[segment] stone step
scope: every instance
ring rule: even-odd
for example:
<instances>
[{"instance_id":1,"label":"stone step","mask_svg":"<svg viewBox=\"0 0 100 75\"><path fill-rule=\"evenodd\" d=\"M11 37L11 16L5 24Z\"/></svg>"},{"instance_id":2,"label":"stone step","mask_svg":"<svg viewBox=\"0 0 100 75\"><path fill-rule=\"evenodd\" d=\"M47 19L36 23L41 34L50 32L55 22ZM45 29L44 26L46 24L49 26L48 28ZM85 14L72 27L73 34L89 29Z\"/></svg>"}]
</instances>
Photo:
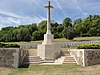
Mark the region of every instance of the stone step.
<instances>
[{"instance_id":1,"label":"stone step","mask_svg":"<svg viewBox=\"0 0 100 75\"><path fill-rule=\"evenodd\" d=\"M23 64L40 64L42 62L23 62Z\"/></svg>"},{"instance_id":2,"label":"stone step","mask_svg":"<svg viewBox=\"0 0 100 75\"><path fill-rule=\"evenodd\" d=\"M62 65L59 63L42 63L39 65Z\"/></svg>"},{"instance_id":3,"label":"stone step","mask_svg":"<svg viewBox=\"0 0 100 75\"><path fill-rule=\"evenodd\" d=\"M40 60L40 58L25 58L25 60Z\"/></svg>"},{"instance_id":4,"label":"stone step","mask_svg":"<svg viewBox=\"0 0 100 75\"><path fill-rule=\"evenodd\" d=\"M25 64L29 64L40 63L41 62L41 58L38 56L26 56L23 63Z\"/></svg>"},{"instance_id":5,"label":"stone step","mask_svg":"<svg viewBox=\"0 0 100 75\"><path fill-rule=\"evenodd\" d=\"M78 64L75 62L65 62L62 64Z\"/></svg>"},{"instance_id":6,"label":"stone step","mask_svg":"<svg viewBox=\"0 0 100 75\"><path fill-rule=\"evenodd\" d=\"M36 61L40 61L40 59L33 59L29 60L23 60L26 61L34 61L32 62Z\"/></svg>"},{"instance_id":7,"label":"stone step","mask_svg":"<svg viewBox=\"0 0 100 75\"><path fill-rule=\"evenodd\" d=\"M41 62L38 60L26 60L23 62Z\"/></svg>"},{"instance_id":8,"label":"stone step","mask_svg":"<svg viewBox=\"0 0 100 75\"><path fill-rule=\"evenodd\" d=\"M65 61L67 59L69 59L67 60L72 59L73 61L74 57L65 57Z\"/></svg>"},{"instance_id":9,"label":"stone step","mask_svg":"<svg viewBox=\"0 0 100 75\"><path fill-rule=\"evenodd\" d=\"M63 54L66 56L70 56L70 54Z\"/></svg>"},{"instance_id":10,"label":"stone step","mask_svg":"<svg viewBox=\"0 0 100 75\"><path fill-rule=\"evenodd\" d=\"M70 54L70 52L66 52L65 54L64 52L65 58L63 64L77 64L74 58L74 56L73 58Z\"/></svg>"},{"instance_id":11,"label":"stone step","mask_svg":"<svg viewBox=\"0 0 100 75\"><path fill-rule=\"evenodd\" d=\"M64 60L64 62L77 62L74 60Z\"/></svg>"},{"instance_id":12,"label":"stone step","mask_svg":"<svg viewBox=\"0 0 100 75\"><path fill-rule=\"evenodd\" d=\"M65 59L74 59L74 57L69 56L65 56Z\"/></svg>"},{"instance_id":13,"label":"stone step","mask_svg":"<svg viewBox=\"0 0 100 75\"><path fill-rule=\"evenodd\" d=\"M23 60L40 60L40 58L36 57L38 58L34 57L36 58L26 58Z\"/></svg>"},{"instance_id":14,"label":"stone step","mask_svg":"<svg viewBox=\"0 0 100 75\"><path fill-rule=\"evenodd\" d=\"M39 62L44 63L54 63L54 60L49 60L51 59L45 60L40 59L42 60Z\"/></svg>"},{"instance_id":15,"label":"stone step","mask_svg":"<svg viewBox=\"0 0 100 75\"><path fill-rule=\"evenodd\" d=\"M65 58L73 58L75 57L69 56L65 56Z\"/></svg>"}]
</instances>

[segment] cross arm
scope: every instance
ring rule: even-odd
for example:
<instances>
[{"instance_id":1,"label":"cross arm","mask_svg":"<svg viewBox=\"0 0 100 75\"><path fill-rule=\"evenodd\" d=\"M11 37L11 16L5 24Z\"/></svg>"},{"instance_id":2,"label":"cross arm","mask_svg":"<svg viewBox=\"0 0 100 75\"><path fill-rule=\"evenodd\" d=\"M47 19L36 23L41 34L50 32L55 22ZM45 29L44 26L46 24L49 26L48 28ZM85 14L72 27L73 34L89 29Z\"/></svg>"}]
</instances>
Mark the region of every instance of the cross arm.
<instances>
[{"instance_id":1,"label":"cross arm","mask_svg":"<svg viewBox=\"0 0 100 75\"><path fill-rule=\"evenodd\" d=\"M50 8L48 7L53 8L55 7L52 6L45 6L45 8Z\"/></svg>"}]
</instances>

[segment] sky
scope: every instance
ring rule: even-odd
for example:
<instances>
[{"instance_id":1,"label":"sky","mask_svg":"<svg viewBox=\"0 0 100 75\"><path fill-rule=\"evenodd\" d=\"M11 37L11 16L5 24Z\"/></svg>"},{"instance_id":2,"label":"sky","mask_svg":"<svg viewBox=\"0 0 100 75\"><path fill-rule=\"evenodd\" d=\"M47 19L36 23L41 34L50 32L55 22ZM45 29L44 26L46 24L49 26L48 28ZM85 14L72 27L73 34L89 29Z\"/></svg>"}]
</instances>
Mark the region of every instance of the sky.
<instances>
[{"instance_id":1,"label":"sky","mask_svg":"<svg viewBox=\"0 0 100 75\"><path fill-rule=\"evenodd\" d=\"M42 21L47 19L47 9L43 7L46 5L47 5L48 0L0 0L0 30L3 27L10 26L27 25L27 24L36 23L38 24L39 23ZM62 23L63 21L66 17L70 17L73 20L78 18L82 18L83 19L87 17L87 16L91 14L92 15L100 15L100 0L51 0L51 4L54 8L55 9L51 9L51 20L53 20L59 23Z\"/></svg>"}]
</instances>

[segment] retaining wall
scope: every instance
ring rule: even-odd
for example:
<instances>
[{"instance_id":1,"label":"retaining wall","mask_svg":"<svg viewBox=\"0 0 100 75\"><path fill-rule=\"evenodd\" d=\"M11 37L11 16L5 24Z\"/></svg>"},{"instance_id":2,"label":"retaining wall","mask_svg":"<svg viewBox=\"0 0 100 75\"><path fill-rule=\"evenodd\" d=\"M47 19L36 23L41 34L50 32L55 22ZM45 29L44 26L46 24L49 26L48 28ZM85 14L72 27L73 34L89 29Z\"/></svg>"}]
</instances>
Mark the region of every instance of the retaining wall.
<instances>
[{"instance_id":1,"label":"retaining wall","mask_svg":"<svg viewBox=\"0 0 100 75\"><path fill-rule=\"evenodd\" d=\"M73 56L77 62L77 64L84 66L88 66L100 64L100 49L71 49L70 52L71 56Z\"/></svg>"},{"instance_id":2,"label":"retaining wall","mask_svg":"<svg viewBox=\"0 0 100 75\"><path fill-rule=\"evenodd\" d=\"M13 68L11 67L15 68L19 67L22 63L25 55L26 50L23 50L19 48L0 48L0 67L8 67Z\"/></svg>"}]
</instances>

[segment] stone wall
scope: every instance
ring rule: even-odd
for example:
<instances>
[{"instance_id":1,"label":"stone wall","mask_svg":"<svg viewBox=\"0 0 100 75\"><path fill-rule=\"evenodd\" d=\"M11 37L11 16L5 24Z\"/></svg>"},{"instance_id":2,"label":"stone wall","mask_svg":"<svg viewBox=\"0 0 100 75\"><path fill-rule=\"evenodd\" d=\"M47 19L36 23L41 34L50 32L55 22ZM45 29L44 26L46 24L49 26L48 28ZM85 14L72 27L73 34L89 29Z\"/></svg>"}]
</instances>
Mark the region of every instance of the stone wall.
<instances>
[{"instance_id":1,"label":"stone wall","mask_svg":"<svg viewBox=\"0 0 100 75\"><path fill-rule=\"evenodd\" d=\"M8 67L12 68L12 67L16 68L19 67L19 64L20 66L23 61L24 57L24 55L23 55L25 51L21 49L17 48L0 48L0 67Z\"/></svg>"},{"instance_id":2,"label":"stone wall","mask_svg":"<svg viewBox=\"0 0 100 75\"><path fill-rule=\"evenodd\" d=\"M92 50L86 50L85 54L86 52L86 57L85 55L86 59L86 66L88 66L100 64L100 50L96 49Z\"/></svg>"},{"instance_id":3,"label":"stone wall","mask_svg":"<svg viewBox=\"0 0 100 75\"><path fill-rule=\"evenodd\" d=\"M70 52L71 56L73 56L77 62L77 64L84 66L88 66L100 64L100 49L71 49Z\"/></svg>"},{"instance_id":4,"label":"stone wall","mask_svg":"<svg viewBox=\"0 0 100 75\"><path fill-rule=\"evenodd\" d=\"M13 59L14 59L13 53L16 53L16 50L14 49L8 49L2 48L4 49L0 49L0 67L13 67L12 63L13 64L14 63Z\"/></svg>"}]
</instances>

